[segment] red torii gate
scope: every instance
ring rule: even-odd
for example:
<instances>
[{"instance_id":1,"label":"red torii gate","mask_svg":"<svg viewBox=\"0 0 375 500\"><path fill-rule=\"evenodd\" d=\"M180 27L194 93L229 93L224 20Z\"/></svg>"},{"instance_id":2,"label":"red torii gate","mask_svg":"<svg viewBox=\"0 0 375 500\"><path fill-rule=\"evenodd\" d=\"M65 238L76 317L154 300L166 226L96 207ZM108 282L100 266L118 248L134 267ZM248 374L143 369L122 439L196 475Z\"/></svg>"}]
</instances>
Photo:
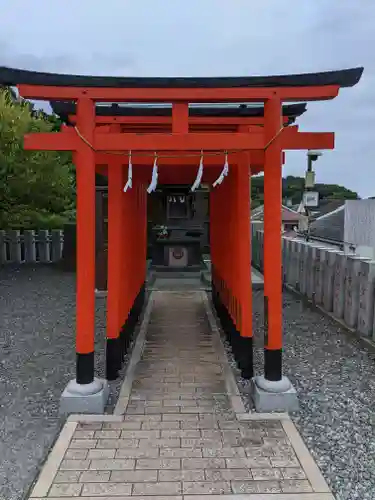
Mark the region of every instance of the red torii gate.
<instances>
[{"instance_id":1,"label":"red torii gate","mask_svg":"<svg viewBox=\"0 0 375 500\"><path fill-rule=\"evenodd\" d=\"M281 183L282 151L286 149L331 149L335 146L333 133L301 133L296 126L285 126L282 122L282 103L333 99L341 88L355 85L361 77L362 68L313 74L238 78L128 78L61 75L0 68L0 83L17 85L21 96L33 99L76 102L75 129L65 129L58 133L25 135L25 148L35 150L73 150L77 173L77 375L72 392L88 395L103 389L94 377L95 247L95 171L97 162L103 160L103 153L111 152L108 171L109 195L109 237L107 378L115 378L120 364L120 331L123 324L133 328L143 302L146 253L146 182L141 168L134 161L133 188L124 194L124 155L147 155L150 165L155 151L160 158L173 152L176 161L170 165L165 158L165 167L174 172L186 167L187 155L195 155L196 167L202 150L206 161L209 157L227 152L234 163L227 178L210 193L211 252L214 302L224 325L231 333L232 344L244 376L252 378L252 331L250 221L250 194L249 177L251 173L252 157L257 155L257 169L264 168L264 240L265 348L264 381L275 386L282 381L282 293L281 258ZM95 102L113 102L172 103L171 131L122 132L118 123L109 123L95 115ZM264 102L264 126L238 125L232 131L212 130L208 120L199 130L190 130L189 103L223 103ZM185 157L184 166L179 167L178 155Z\"/></svg>"}]
</instances>

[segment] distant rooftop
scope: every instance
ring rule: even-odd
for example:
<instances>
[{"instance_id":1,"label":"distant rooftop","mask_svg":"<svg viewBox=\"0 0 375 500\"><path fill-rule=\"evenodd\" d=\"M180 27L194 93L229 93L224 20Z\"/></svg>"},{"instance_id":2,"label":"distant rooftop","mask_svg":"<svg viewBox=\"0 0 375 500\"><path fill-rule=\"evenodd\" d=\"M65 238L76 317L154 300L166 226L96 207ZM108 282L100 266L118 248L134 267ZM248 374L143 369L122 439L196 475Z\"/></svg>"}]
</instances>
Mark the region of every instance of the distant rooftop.
<instances>
[{"instance_id":1,"label":"distant rooftop","mask_svg":"<svg viewBox=\"0 0 375 500\"><path fill-rule=\"evenodd\" d=\"M288 222L298 222L301 218L300 214L295 211L292 209L283 205L282 206L282 221L287 223ZM252 210L251 215L251 220L254 221L258 220L259 221L263 220L264 212L264 205L261 205Z\"/></svg>"},{"instance_id":2,"label":"distant rooftop","mask_svg":"<svg viewBox=\"0 0 375 500\"><path fill-rule=\"evenodd\" d=\"M316 237L323 238L340 242L344 242L344 232L345 210L345 201L343 204L332 211L326 213L311 223L310 230L311 235Z\"/></svg>"}]
</instances>

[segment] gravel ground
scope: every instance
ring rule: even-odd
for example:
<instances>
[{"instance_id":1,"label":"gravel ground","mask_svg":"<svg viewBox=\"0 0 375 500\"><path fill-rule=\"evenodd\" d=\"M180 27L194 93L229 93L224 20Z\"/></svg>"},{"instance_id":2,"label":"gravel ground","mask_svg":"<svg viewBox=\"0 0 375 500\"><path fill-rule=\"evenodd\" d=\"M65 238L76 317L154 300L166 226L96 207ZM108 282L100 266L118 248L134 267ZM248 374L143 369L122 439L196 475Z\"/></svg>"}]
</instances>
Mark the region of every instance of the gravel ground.
<instances>
[{"instance_id":1,"label":"gravel ground","mask_svg":"<svg viewBox=\"0 0 375 500\"><path fill-rule=\"evenodd\" d=\"M3 268L0 272L0 471L0 499L19 500L25 496L37 474L40 466L45 459L65 420L57 414L60 396L67 382L75 376L75 342L74 338L75 308L75 275L63 272L51 266L32 267L22 266L18 268ZM96 311L96 370L98 376L103 376L104 364L105 298L97 298ZM122 377L111 384L111 394L107 412L111 412L122 382Z\"/></svg>"},{"instance_id":2,"label":"gravel ground","mask_svg":"<svg viewBox=\"0 0 375 500\"><path fill-rule=\"evenodd\" d=\"M0 499L19 500L25 496L60 429L64 420L58 416L58 404L61 393L67 382L74 377L75 365L74 337L75 295L75 275L61 272L50 266L34 268L23 266L19 269L7 268L0 271L0 418ZM338 500L375 500L375 371L374 356L370 354L354 339L331 320L314 311L302 309L298 301L291 295L284 294L284 323L285 341L284 370L298 390L301 409L292 417ZM263 292L254 292L254 329L257 346L255 356L257 373L262 373L263 305ZM97 298L97 323L96 355L97 376L103 376L104 363L105 299ZM107 411L111 412L121 384L121 379L111 384L111 397ZM238 378L245 402L249 406L247 393L248 383Z\"/></svg>"},{"instance_id":3,"label":"gravel ground","mask_svg":"<svg viewBox=\"0 0 375 500\"><path fill-rule=\"evenodd\" d=\"M292 415L293 420L338 500L375 500L375 356L360 346L359 342L330 319L318 312L310 309L303 309L299 301L287 292L284 296L284 372L290 379L298 391L300 404L300 411ZM255 348L255 368L258 375L263 373L263 291L253 293ZM250 384L237 376L239 386L248 409L250 405L247 393Z\"/></svg>"}]
</instances>

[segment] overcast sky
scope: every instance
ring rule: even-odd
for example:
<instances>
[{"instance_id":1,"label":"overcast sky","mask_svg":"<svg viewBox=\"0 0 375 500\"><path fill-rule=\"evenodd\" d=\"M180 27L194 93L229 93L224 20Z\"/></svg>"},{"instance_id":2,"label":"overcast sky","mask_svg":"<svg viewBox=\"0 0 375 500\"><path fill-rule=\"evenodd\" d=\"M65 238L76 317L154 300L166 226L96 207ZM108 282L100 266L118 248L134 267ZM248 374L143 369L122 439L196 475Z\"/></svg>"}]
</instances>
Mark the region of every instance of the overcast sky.
<instances>
[{"instance_id":1,"label":"overcast sky","mask_svg":"<svg viewBox=\"0 0 375 500\"><path fill-rule=\"evenodd\" d=\"M100 0L12 0L2 2L0 20L0 64L32 70L82 74L129 76L242 76L308 72L365 66L362 81L355 87L342 90L336 100L308 104L308 112L299 119L300 130L336 132L336 150L326 153L316 164L317 182L338 183L356 191L363 197L375 195L375 0ZM284 174L303 175L305 168L305 152L288 152Z\"/></svg>"}]
</instances>

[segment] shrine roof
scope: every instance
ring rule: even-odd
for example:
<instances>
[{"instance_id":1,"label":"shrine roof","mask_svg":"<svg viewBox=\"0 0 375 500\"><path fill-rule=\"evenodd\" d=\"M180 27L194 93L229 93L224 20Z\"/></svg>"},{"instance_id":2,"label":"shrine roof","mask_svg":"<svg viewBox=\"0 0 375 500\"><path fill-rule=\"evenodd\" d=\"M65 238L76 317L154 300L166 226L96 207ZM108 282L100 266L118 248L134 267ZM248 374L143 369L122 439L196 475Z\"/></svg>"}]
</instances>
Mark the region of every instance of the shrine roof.
<instances>
[{"instance_id":1,"label":"shrine roof","mask_svg":"<svg viewBox=\"0 0 375 500\"><path fill-rule=\"evenodd\" d=\"M362 67L341 70L312 73L268 76L233 77L128 77L106 76L91 76L40 72L4 67L0 67L0 84L11 86L21 84L48 86L79 87L124 88L211 88L256 87L309 87L335 85L342 87L351 87L358 83L363 71Z\"/></svg>"},{"instance_id":2,"label":"shrine roof","mask_svg":"<svg viewBox=\"0 0 375 500\"><path fill-rule=\"evenodd\" d=\"M196 117L264 117L264 106L258 106L242 104L236 105L219 105L189 105L189 116ZM163 117L172 115L172 105L155 106L151 104L132 106L113 103L108 105L96 104L96 116L156 116ZM61 117L63 121L68 122L68 116L76 114L76 105L74 101L51 101L50 104L53 112ZM299 104L283 105L283 116L288 117L291 124L295 119L306 111L306 103L297 103Z\"/></svg>"}]
</instances>

